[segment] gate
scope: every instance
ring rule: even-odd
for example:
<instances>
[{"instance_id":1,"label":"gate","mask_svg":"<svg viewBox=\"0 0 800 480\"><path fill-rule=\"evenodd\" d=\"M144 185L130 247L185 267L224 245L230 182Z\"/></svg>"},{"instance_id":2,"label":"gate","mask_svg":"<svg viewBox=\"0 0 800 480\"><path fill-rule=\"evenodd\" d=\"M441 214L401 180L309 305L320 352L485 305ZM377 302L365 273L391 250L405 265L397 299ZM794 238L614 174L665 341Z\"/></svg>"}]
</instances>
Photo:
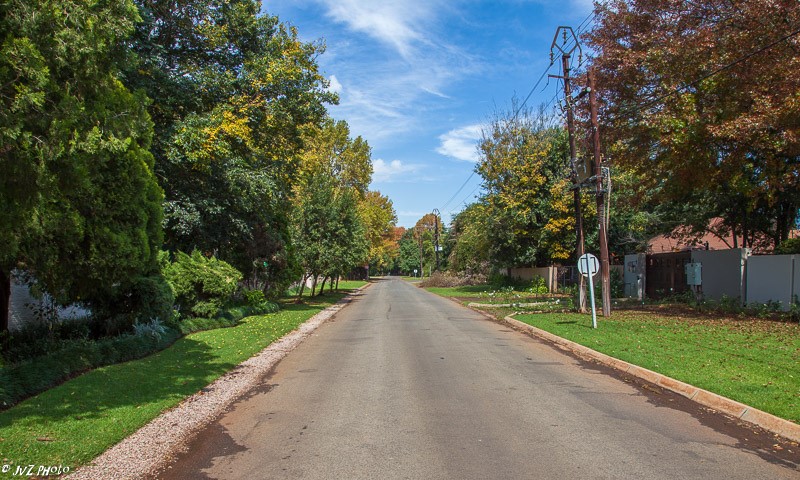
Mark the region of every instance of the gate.
<instances>
[{"instance_id":1,"label":"gate","mask_svg":"<svg viewBox=\"0 0 800 480\"><path fill-rule=\"evenodd\" d=\"M685 292L689 289L685 272L684 265L691 262L691 251L682 252L655 254L647 255L646 260L646 294L648 298L655 299L662 298L673 294Z\"/></svg>"}]
</instances>

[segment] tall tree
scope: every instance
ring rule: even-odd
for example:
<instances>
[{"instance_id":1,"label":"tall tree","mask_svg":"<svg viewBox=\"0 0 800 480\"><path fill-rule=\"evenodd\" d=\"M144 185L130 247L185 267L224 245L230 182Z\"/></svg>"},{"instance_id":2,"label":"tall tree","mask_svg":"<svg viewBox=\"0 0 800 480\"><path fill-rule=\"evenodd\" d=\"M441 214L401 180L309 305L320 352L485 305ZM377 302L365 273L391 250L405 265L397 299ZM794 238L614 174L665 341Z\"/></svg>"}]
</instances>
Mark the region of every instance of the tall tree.
<instances>
[{"instance_id":1,"label":"tall tree","mask_svg":"<svg viewBox=\"0 0 800 480\"><path fill-rule=\"evenodd\" d=\"M397 268L403 273L407 275L411 275L416 271L419 275L420 261L420 251L414 229L409 229L404 231L398 243L399 247L399 253L396 262Z\"/></svg>"},{"instance_id":2,"label":"tall tree","mask_svg":"<svg viewBox=\"0 0 800 480\"><path fill-rule=\"evenodd\" d=\"M609 157L618 165L636 172L671 210L672 217L705 229L711 217L722 216L728 229L747 239L754 230L772 237L776 245L785 240L797 217L800 199L800 78L796 73L800 67L800 3L788 0L765 0L684 2L676 0L616 0L598 6L597 27L586 36L597 55L593 61L602 104L602 127ZM698 204L707 208L696 216Z\"/></svg>"},{"instance_id":3,"label":"tall tree","mask_svg":"<svg viewBox=\"0 0 800 480\"><path fill-rule=\"evenodd\" d=\"M371 268L384 272L390 264L392 259L396 254L397 245L394 239L394 230L397 219L391 200L376 191L369 191L359 205L359 213L366 232L366 238L369 245L368 260Z\"/></svg>"},{"instance_id":4,"label":"tall tree","mask_svg":"<svg viewBox=\"0 0 800 480\"><path fill-rule=\"evenodd\" d=\"M484 131L480 146L481 158L476 170L483 180L487 213L486 222L490 248L489 253L495 267L506 268L524 265L547 264L555 260L566 260L571 254L571 233L574 229L574 218L569 206L568 164L566 150L566 133L554 125L552 119L541 110L515 108L516 114L498 112Z\"/></svg>"},{"instance_id":5,"label":"tall tree","mask_svg":"<svg viewBox=\"0 0 800 480\"><path fill-rule=\"evenodd\" d=\"M317 275L346 274L348 268L365 265L368 261L369 247L363 248L368 242L368 231L364 222L367 218L362 215L354 222L350 217L352 211L363 214L362 204L368 200L367 190L372 174L371 154L369 146L361 137L351 138L347 122L327 118L317 127L308 128L305 135L305 147L298 166L298 180L294 186L295 222L306 223L308 219L302 218L302 210L308 207L308 202L315 202L319 194L316 190L323 188L331 190L329 205L317 207L329 210L330 219L320 226L319 238L326 239L322 244L298 250L301 260L305 265L307 274ZM308 248L325 250L320 255L330 259L321 263L315 260L309 263ZM313 236L302 234L295 239L306 245ZM363 237L357 242L352 236L356 230Z\"/></svg>"},{"instance_id":6,"label":"tall tree","mask_svg":"<svg viewBox=\"0 0 800 480\"><path fill-rule=\"evenodd\" d=\"M333 279L348 272L352 268L362 263L367 256L368 246L363 226L357 210L356 193L352 188L337 188L334 178L322 171L311 171L302 187L297 189L296 203L293 211L292 234L298 260L303 272L300 295L307 278L313 278L312 293L320 276Z\"/></svg>"},{"instance_id":7,"label":"tall tree","mask_svg":"<svg viewBox=\"0 0 800 480\"><path fill-rule=\"evenodd\" d=\"M463 273L468 275L489 273L489 259L490 244L488 223L489 219L488 207L484 200L469 205L454 217L451 228L451 237L454 244L449 257L450 268L459 273Z\"/></svg>"},{"instance_id":8,"label":"tall tree","mask_svg":"<svg viewBox=\"0 0 800 480\"><path fill-rule=\"evenodd\" d=\"M317 127L309 128L306 132L304 145L305 147L299 167L300 174L315 171L323 172L333 178L338 188L353 189L359 199L363 199L367 194L373 171L371 156L371 149L366 141L361 137L351 138L348 124L344 121L337 121L328 117Z\"/></svg>"},{"instance_id":9,"label":"tall tree","mask_svg":"<svg viewBox=\"0 0 800 480\"><path fill-rule=\"evenodd\" d=\"M167 196L164 202L166 243L170 249L190 251L195 248L215 253L241 270L252 284L259 284L268 292L278 292L292 262L288 234L291 187L295 184L305 132L325 118L325 103L336 101L336 96L326 90L327 82L319 72L315 58L325 50L322 44L300 42L296 29L280 22L276 17L260 14L260 2L253 0L179 0L173 1L137 0L142 19L131 47L137 57L126 72L126 82L134 88L143 88L154 101L150 107L156 134L153 149L156 160L156 171Z\"/></svg>"},{"instance_id":10,"label":"tall tree","mask_svg":"<svg viewBox=\"0 0 800 480\"><path fill-rule=\"evenodd\" d=\"M9 276L15 267L31 272L43 288L60 300L77 300L108 305L109 298L124 293L138 277L157 271L156 255L161 243L161 192L153 175L153 159L149 152L153 126L146 110L147 100L141 93L131 93L119 80L119 67L126 57L124 44L139 16L133 2L88 2L68 0L10 1L0 4L0 129L0 168L5 172L0 181L0 195L4 207L0 217L0 277L3 283L0 316L0 328L7 328Z\"/></svg>"}]
</instances>

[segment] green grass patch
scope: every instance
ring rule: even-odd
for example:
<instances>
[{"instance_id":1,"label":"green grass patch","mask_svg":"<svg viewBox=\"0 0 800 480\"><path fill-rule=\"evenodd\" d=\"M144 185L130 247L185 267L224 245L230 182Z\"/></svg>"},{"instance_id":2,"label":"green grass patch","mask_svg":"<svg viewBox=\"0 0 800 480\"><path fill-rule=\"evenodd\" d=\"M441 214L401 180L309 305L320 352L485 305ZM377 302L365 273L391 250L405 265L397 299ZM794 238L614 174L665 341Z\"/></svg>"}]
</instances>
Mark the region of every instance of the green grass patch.
<instances>
[{"instance_id":1,"label":"green grass patch","mask_svg":"<svg viewBox=\"0 0 800 480\"><path fill-rule=\"evenodd\" d=\"M0 414L0 458L14 470L14 465L63 465L74 469L86 463L160 414L199 390L290 331L315 314L344 296L343 294L325 294L303 304L284 303L280 312L246 318L236 326L193 333L176 341L171 347L142 359L96 369L24 401Z\"/></svg>"},{"instance_id":2,"label":"green grass patch","mask_svg":"<svg viewBox=\"0 0 800 480\"><path fill-rule=\"evenodd\" d=\"M358 288L367 284L369 282L358 280L340 280L338 291L349 291ZM330 293L330 282L325 282L324 293L321 297L319 296L321 284L318 284L314 292L314 298L321 298ZM288 299L297 299L299 287L293 287L287 294ZM306 300L312 298L312 291L311 287L304 287L302 298Z\"/></svg>"},{"instance_id":3,"label":"green grass patch","mask_svg":"<svg viewBox=\"0 0 800 480\"><path fill-rule=\"evenodd\" d=\"M448 287L425 287L425 289L431 292L444 297L465 297L473 298L480 297L481 294L488 293L495 291L497 287L490 285L469 285L471 286Z\"/></svg>"},{"instance_id":4,"label":"green grass patch","mask_svg":"<svg viewBox=\"0 0 800 480\"><path fill-rule=\"evenodd\" d=\"M339 289L350 290L362 287L369 282L364 281L354 280L343 281L345 280L339 282Z\"/></svg>"},{"instance_id":5,"label":"green grass patch","mask_svg":"<svg viewBox=\"0 0 800 480\"><path fill-rule=\"evenodd\" d=\"M598 329L591 329L591 315L569 314L522 314L514 318L603 353L716 393L800 424L800 324L757 319L734 319L686 314L669 314L635 311L617 311L609 318L598 317Z\"/></svg>"},{"instance_id":6,"label":"green grass patch","mask_svg":"<svg viewBox=\"0 0 800 480\"><path fill-rule=\"evenodd\" d=\"M501 287L486 284L482 285L476 285L452 287L425 287L429 292L445 297L459 299L462 304L478 303L490 309L492 304L505 305L512 305L515 311L527 310L540 311L562 310L571 308L571 300L563 296L548 294L541 294L523 290L517 290L510 287Z\"/></svg>"}]
</instances>

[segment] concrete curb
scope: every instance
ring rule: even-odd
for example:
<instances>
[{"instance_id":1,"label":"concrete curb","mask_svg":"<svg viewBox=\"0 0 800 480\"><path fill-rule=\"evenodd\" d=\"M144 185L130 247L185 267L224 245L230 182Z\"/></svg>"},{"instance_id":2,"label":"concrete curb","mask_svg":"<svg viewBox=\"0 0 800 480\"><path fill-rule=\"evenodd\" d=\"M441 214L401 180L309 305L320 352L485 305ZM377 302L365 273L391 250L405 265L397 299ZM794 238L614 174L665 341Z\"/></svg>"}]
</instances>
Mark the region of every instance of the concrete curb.
<instances>
[{"instance_id":1,"label":"concrete curb","mask_svg":"<svg viewBox=\"0 0 800 480\"><path fill-rule=\"evenodd\" d=\"M749 423L754 424L766 430L796 442L800 442L800 425L711 392L699 388L652 371L609 356L527 324L515 319L511 316L505 316L504 321L511 326L519 330L526 331L537 337L575 354L582 358L589 359L644 380L681 395L697 403Z\"/></svg>"}]
</instances>

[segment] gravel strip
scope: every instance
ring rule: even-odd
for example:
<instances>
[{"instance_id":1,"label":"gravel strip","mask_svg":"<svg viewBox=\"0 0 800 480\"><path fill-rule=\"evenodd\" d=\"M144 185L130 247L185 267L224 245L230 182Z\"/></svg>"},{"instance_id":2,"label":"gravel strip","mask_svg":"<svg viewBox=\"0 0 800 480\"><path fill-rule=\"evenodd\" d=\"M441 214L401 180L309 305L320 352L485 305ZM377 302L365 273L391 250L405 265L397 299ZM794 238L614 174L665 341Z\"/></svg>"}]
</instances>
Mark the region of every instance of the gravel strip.
<instances>
[{"instance_id":1,"label":"gravel strip","mask_svg":"<svg viewBox=\"0 0 800 480\"><path fill-rule=\"evenodd\" d=\"M155 475L186 443L197 432L216 418L239 397L251 389L285 356L322 324L329 320L351 300L351 295L319 313L300 325L298 329L286 335L181 403L172 409L167 411L93 460L89 465L82 467L66 478L75 480L90 479L138 479Z\"/></svg>"}]
</instances>

